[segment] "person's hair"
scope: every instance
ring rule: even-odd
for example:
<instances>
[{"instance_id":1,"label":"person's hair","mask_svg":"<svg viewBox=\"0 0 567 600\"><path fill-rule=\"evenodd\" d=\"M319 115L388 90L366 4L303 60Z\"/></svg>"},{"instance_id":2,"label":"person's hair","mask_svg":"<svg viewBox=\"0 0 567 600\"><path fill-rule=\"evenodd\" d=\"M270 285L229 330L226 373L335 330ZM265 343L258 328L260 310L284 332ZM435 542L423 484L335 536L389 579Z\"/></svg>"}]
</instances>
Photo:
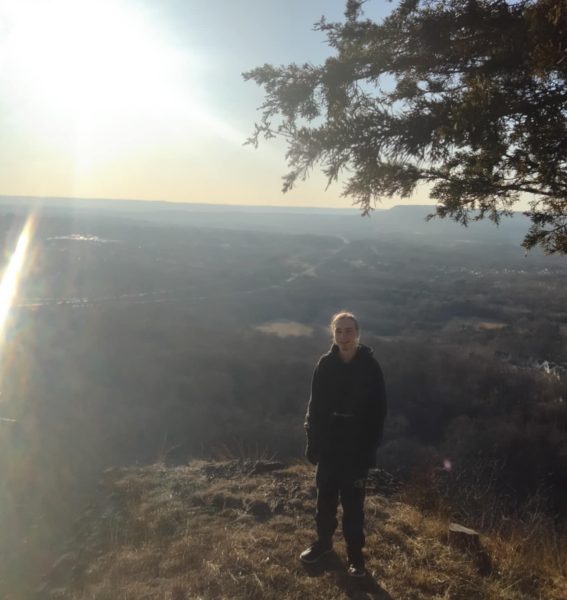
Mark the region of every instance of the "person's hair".
<instances>
[{"instance_id":1,"label":"person's hair","mask_svg":"<svg viewBox=\"0 0 567 600\"><path fill-rule=\"evenodd\" d=\"M331 333L334 333L335 327L336 322L340 319L345 318L349 318L354 322L355 328L358 334L360 331L359 324L357 318L350 312L342 310L332 316L330 326Z\"/></svg>"}]
</instances>

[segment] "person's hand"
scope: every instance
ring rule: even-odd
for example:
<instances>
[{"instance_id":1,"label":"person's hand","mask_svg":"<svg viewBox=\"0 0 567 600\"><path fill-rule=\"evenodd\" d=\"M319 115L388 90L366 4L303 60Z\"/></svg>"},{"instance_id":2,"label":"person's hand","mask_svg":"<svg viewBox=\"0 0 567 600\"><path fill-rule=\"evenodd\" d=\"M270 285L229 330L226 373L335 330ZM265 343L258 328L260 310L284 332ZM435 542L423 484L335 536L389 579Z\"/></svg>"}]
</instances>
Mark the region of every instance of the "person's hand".
<instances>
[{"instance_id":1,"label":"person's hand","mask_svg":"<svg viewBox=\"0 0 567 600\"><path fill-rule=\"evenodd\" d=\"M314 448L308 445L306 449L305 455L308 461L313 465L317 465L317 464L319 460L318 452L316 452Z\"/></svg>"}]
</instances>

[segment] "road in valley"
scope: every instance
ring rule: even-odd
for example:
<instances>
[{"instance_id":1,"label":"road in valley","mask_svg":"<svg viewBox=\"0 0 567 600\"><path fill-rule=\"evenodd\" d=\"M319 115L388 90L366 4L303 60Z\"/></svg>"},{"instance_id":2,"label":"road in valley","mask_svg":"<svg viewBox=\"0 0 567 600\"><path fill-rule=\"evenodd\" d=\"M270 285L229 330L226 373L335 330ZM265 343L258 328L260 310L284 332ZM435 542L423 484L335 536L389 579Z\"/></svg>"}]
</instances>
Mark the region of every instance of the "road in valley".
<instances>
[{"instance_id":1,"label":"road in valley","mask_svg":"<svg viewBox=\"0 0 567 600\"><path fill-rule=\"evenodd\" d=\"M331 251L316 264L308 266L280 282L268 285L245 290L238 290L227 292L223 294L208 294L197 296L191 296L190 293L196 291L190 286L174 289L91 297L51 298L33 298L23 299L19 302L14 303L13 308L24 309L35 309L43 307L61 307L82 308L107 304L154 304L178 301L181 295L183 302L201 302L223 298L228 298L251 295L268 291L284 289L298 279L305 277L317 277L317 269L333 260L350 245L350 240L342 236L333 236L341 241L341 245Z\"/></svg>"}]
</instances>

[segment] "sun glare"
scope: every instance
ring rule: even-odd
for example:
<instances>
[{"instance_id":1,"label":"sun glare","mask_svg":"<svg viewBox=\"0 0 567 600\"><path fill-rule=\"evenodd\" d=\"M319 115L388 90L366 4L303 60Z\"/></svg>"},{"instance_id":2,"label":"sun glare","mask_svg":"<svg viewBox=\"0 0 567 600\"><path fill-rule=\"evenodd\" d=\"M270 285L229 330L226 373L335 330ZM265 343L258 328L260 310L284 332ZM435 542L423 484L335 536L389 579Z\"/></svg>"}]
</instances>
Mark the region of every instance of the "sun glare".
<instances>
[{"instance_id":1,"label":"sun glare","mask_svg":"<svg viewBox=\"0 0 567 600\"><path fill-rule=\"evenodd\" d=\"M46 3L33 0L14 0L1 3L6 39L3 51L5 61L9 61L20 84L31 87L46 108L79 111L122 111L136 109L151 110L168 101L168 95L174 93L174 80L183 72L189 72L191 60L187 53L178 52L161 39L146 14L134 10L121 0L54 0Z\"/></svg>"},{"instance_id":2,"label":"sun glare","mask_svg":"<svg viewBox=\"0 0 567 600\"><path fill-rule=\"evenodd\" d=\"M158 5L121 0L0 0L0 83L18 99L17 108L26 116L25 124L57 151L72 154L78 181L96 164L108 164L118 157L135 154L147 146L155 148L179 134L196 141L199 135L214 135L241 145L244 136L219 119L211 110L201 78L206 67L205 61L174 44L161 24Z\"/></svg>"},{"instance_id":3,"label":"sun glare","mask_svg":"<svg viewBox=\"0 0 567 600\"><path fill-rule=\"evenodd\" d=\"M4 337L7 318L16 296L27 253L35 222L33 216L29 216L26 222L19 237L14 251L2 276L0 283L0 344Z\"/></svg>"}]
</instances>

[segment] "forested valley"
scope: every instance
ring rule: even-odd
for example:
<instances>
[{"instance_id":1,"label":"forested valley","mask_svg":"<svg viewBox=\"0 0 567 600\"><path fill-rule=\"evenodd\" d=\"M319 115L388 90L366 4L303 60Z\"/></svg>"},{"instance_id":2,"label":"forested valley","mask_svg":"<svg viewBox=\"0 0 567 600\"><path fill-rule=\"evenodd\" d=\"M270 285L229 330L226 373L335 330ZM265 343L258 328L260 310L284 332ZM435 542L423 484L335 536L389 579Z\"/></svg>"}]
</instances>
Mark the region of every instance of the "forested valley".
<instances>
[{"instance_id":1,"label":"forested valley","mask_svg":"<svg viewBox=\"0 0 567 600\"><path fill-rule=\"evenodd\" d=\"M252 212L237 219L219 212L205 227L195 212L174 224L153 214L52 210L39 212L23 279L8 322L3 349L0 407L0 525L3 531L0 558L17 575L21 554L42 567L72 516L94 496L99 475L107 466L155 463L181 464L195 458L277 457L285 461L302 460L304 447L303 421L313 365L331 344L327 324L333 312L345 308L359 315L363 342L372 346L385 374L390 409L383 443L378 464L388 485L413 487L425 506L446 502L471 525L489 527L530 510L561 525L567 516L567 264L563 258L523 252L517 243L454 226L447 235L431 234L425 221L389 235L357 223L352 213L296 215L296 220ZM3 215L5 255L7 260L26 215Z\"/></svg>"}]
</instances>

